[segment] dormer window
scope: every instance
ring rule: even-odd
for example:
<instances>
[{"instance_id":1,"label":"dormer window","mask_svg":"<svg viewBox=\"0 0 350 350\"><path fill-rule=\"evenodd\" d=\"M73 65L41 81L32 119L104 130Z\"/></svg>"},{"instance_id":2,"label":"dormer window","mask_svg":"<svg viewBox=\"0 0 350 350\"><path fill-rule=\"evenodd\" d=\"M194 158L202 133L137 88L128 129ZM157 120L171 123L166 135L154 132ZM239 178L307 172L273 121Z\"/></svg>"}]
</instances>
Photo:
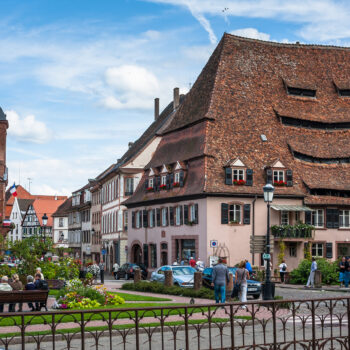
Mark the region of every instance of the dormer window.
<instances>
[{"instance_id":1,"label":"dormer window","mask_svg":"<svg viewBox=\"0 0 350 350\"><path fill-rule=\"evenodd\" d=\"M166 179L167 179L166 175L162 175L161 178L161 188L162 186L166 187Z\"/></svg>"},{"instance_id":2,"label":"dormer window","mask_svg":"<svg viewBox=\"0 0 350 350\"><path fill-rule=\"evenodd\" d=\"M273 181L274 185L277 183L284 183L284 179L285 175L284 170L273 170Z\"/></svg>"},{"instance_id":3,"label":"dormer window","mask_svg":"<svg viewBox=\"0 0 350 350\"><path fill-rule=\"evenodd\" d=\"M248 186L252 186L253 180L253 170L251 169L246 169L246 168L245 164L239 159L237 159L233 161L228 163L227 167L225 169L225 184L228 185L233 185L240 186L244 185Z\"/></svg>"},{"instance_id":4,"label":"dormer window","mask_svg":"<svg viewBox=\"0 0 350 350\"><path fill-rule=\"evenodd\" d=\"M292 187L293 185L293 175L292 170L288 169L285 169L285 166L280 162L282 161L278 160L274 162L271 168L267 168L266 171L266 182L274 185L275 186L283 186Z\"/></svg>"}]
</instances>

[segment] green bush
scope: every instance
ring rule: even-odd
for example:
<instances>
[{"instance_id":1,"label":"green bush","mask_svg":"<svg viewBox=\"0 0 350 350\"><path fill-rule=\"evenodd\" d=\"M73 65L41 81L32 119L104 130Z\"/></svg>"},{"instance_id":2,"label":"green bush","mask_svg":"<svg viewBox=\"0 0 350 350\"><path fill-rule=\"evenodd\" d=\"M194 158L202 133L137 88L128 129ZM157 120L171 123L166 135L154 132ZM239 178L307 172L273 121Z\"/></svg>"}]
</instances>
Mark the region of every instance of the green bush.
<instances>
[{"instance_id":1,"label":"green bush","mask_svg":"<svg viewBox=\"0 0 350 350\"><path fill-rule=\"evenodd\" d=\"M326 259L322 258L316 260L318 268L321 272L322 276L322 283L328 285L333 284L337 284L339 277L338 266L338 262L331 262ZM290 283L295 284L306 284L309 274L310 274L311 262L310 260L305 259L301 261L301 262L297 268L291 271L290 276Z\"/></svg>"},{"instance_id":2,"label":"green bush","mask_svg":"<svg viewBox=\"0 0 350 350\"><path fill-rule=\"evenodd\" d=\"M177 286L167 287L160 283L156 282L148 282L143 281L135 283L125 283L120 289L127 290L155 293L161 294L178 295L189 297L198 298L214 299L214 291L204 287L197 291L191 288L182 288Z\"/></svg>"}]
</instances>

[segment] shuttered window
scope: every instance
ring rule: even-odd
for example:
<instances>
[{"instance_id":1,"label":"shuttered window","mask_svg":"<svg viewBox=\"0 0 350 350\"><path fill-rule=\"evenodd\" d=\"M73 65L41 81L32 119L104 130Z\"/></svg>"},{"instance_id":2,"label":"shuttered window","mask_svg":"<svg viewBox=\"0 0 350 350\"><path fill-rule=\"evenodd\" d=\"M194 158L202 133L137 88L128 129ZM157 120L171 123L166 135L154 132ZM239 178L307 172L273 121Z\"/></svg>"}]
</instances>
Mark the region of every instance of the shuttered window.
<instances>
[{"instance_id":1,"label":"shuttered window","mask_svg":"<svg viewBox=\"0 0 350 350\"><path fill-rule=\"evenodd\" d=\"M339 210L337 209L326 208L326 227L329 228L339 228Z\"/></svg>"},{"instance_id":2,"label":"shuttered window","mask_svg":"<svg viewBox=\"0 0 350 350\"><path fill-rule=\"evenodd\" d=\"M339 213L339 219L340 227L343 228L349 228L350 226L350 211L348 210L340 210Z\"/></svg>"}]
</instances>

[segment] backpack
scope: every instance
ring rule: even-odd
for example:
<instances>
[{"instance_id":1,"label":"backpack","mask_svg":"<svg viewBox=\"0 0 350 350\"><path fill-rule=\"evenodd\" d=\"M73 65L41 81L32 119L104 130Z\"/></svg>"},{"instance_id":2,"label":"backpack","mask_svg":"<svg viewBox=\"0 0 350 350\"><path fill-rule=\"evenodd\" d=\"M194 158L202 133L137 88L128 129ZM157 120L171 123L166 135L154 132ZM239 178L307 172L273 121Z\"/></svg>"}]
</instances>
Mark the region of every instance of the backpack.
<instances>
[{"instance_id":1,"label":"backpack","mask_svg":"<svg viewBox=\"0 0 350 350\"><path fill-rule=\"evenodd\" d=\"M282 271L286 271L287 269L287 267L285 263L282 268Z\"/></svg>"},{"instance_id":2,"label":"backpack","mask_svg":"<svg viewBox=\"0 0 350 350\"><path fill-rule=\"evenodd\" d=\"M40 286L40 290L47 290L49 289L48 282L45 280L41 280L40 283L39 288Z\"/></svg>"}]
</instances>

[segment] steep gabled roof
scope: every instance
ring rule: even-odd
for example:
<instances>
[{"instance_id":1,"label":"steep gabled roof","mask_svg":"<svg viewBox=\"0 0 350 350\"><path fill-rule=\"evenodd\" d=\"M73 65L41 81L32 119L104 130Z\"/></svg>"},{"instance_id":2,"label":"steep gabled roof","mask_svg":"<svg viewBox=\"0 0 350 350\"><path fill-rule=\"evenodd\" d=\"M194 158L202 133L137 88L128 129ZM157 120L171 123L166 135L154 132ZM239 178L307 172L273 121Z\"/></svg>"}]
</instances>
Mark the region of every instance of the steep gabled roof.
<instances>
[{"instance_id":1,"label":"steep gabled roof","mask_svg":"<svg viewBox=\"0 0 350 350\"><path fill-rule=\"evenodd\" d=\"M52 215L52 217L57 217L68 216L68 214L71 208L72 204L72 197L70 197L64 201L57 209Z\"/></svg>"},{"instance_id":2,"label":"steep gabled roof","mask_svg":"<svg viewBox=\"0 0 350 350\"><path fill-rule=\"evenodd\" d=\"M35 199L33 203L33 206L40 224L42 227L42 217L45 213L46 214L48 218L47 226L53 226L53 223L52 214L55 213L59 206L64 203L65 199L56 200L54 199Z\"/></svg>"},{"instance_id":3,"label":"steep gabled roof","mask_svg":"<svg viewBox=\"0 0 350 350\"><path fill-rule=\"evenodd\" d=\"M34 199L17 199L19 207L21 212L23 212L27 211L27 210L30 204L31 205L34 201Z\"/></svg>"}]
</instances>

